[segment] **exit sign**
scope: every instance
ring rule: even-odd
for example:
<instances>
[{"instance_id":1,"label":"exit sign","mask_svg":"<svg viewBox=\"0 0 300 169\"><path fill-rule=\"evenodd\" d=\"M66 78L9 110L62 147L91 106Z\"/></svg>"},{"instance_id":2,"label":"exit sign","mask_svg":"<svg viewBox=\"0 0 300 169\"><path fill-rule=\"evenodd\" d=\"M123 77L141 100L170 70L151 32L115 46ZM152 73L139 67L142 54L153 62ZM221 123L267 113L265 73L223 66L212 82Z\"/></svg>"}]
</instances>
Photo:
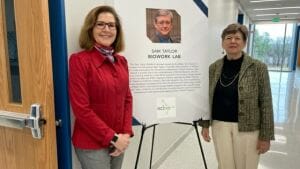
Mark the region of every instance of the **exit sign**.
<instances>
[{"instance_id":1,"label":"exit sign","mask_svg":"<svg viewBox=\"0 0 300 169\"><path fill-rule=\"evenodd\" d=\"M272 22L280 22L280 18L278 17L274 17L273 19L272 17Z\"/></svg>"}]
</instances>

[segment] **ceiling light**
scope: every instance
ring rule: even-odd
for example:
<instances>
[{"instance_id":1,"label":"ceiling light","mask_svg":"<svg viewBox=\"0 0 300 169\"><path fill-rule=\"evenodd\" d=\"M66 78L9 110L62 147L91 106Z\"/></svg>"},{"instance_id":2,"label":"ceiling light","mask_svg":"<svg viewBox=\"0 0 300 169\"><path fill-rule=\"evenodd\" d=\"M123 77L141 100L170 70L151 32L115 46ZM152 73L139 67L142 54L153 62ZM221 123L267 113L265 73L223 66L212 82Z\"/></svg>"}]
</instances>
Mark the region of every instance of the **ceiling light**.
<instances>
[{"instance_id":1,"label":"ceiling light","mask_svg":"<svg viewBox=\"0 0 300 169\"><path fill-rule=\"evenodd\" d=\"M278 15L296 15L300 14L300 13L281 13Z\"/></svg>"},{"instance_id":2,"label":"ceiling light","mask_svg":"<svg viewBox=\"0 0 300 169\"><path fill-rule=\"evenodd\" d=\"M282 20L294 20L298 18L292 17L288 18L288 17L284 18L279 18Z\"/></svg>"},{"instance_id":3,"label":"ceiling light","mask_svg":"<svg viewBox=\"0 0 300 169\"><path fill-rule=\"evenodd\" d=\"M270 21L270 19L268 18L265 18L261 19L256 19L256 21ZM298 18L278 18L281 20L295 20Z\"/></svg>"},{"instance_id":4,"label":"ceiling light","mask_svg":"<svg viewBox=\"0 0 300 169\"><path fill-rule=\"evenodd\" d=\"M251 3L255 3L266 2L270 2L281 1L283 0L253 0L249 2Z\"/></svg>"},{"instance_id":5,"label":"ceiling light","mask_svg":"<svg viewBox=\"0 0 300 169\"><path fill-rule=\"evenodd\" d=\"M284 9L300 9L300 6L297 6L293 7L285 7L271 8L262 8L252 9L255 11L271 10Z\"/></svg>"},{"instance_id":6,"label":"ceiling light","mask_svg":"<svg viewBox=\"0 0 300 169\"><path fill-rule=\"evenodd\" d=\"M255 15L258 16L273 16L278 14L257 14L259 15Z\"/></svg>"},{"instance_id":7,"label":"ceiling light","mask_svg":"<svg viewBox=\"0 0 300 169\"><path fill-rule=\"evenodd\" d=\"M277 14L273 13L275 14L259 14L255 16L269 16L282 15L296 15L300 14L300 13L283 13Z\"/></svg>"}]
</instances>

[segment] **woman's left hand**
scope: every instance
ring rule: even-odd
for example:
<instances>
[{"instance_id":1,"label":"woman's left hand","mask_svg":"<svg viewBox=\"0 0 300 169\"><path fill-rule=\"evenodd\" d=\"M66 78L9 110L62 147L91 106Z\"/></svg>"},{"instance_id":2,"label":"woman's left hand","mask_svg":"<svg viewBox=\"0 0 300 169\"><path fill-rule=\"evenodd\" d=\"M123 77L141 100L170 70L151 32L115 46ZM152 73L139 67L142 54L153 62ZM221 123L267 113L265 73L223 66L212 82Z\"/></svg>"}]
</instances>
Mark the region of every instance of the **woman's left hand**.
<instances>
[{"instance_id":1,"label":"woman's left hand","mask_svg":"<svg viewBox=\"0 0 300 169\"><path fill-rule=\"evenodd\" d=\"M110 154L111 156L116 157L122 154L123 152L120 150L116 149L111 153Z\"/></svg>"},{"instance_id":2,"label":"woman's left hand","mask_svg":"<svg viewBox=\"0 0 300 169\"><path fill-rule=\"evenodd\" d=\"M263 154L267 152L270 148L270 140L264 141L266 140L258 140L257 147L258 152L259 154Z\"/></svg>"}]
</instances>

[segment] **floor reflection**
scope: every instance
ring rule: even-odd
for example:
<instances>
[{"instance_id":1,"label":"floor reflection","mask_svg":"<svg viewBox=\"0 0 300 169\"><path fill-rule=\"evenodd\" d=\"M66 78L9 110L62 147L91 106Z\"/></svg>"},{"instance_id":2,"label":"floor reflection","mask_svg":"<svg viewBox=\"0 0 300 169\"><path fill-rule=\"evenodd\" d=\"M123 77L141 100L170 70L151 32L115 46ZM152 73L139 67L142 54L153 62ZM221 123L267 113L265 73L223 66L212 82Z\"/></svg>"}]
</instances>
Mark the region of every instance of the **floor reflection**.
<instances>
[{"instance_id":1,"label":"floor reflection","mask_svg":"<svg viewBox=\"0 0 300 169\"><path fill-rule=\"evenodd\" d=\"M299 161L300 153L300 122L299 118L300 106L300 69L295 72L269 72L271 84L273 100L274 115L275 125L275 141L272 142L272 146L270 151L266 154L261 157L260 165L259 169L298 169L300 165L300 159Z\"/></svg>"},{"instance_id":2,"label":"floor reflection","mask_svg":"<svg viewBox=\"0 0 300 169\"><path fill-rule=\"evenodd\" d=\"M300 88L293 84L295 84L295 77L296 73L294 72L281 72L283 73L277 72L270 72L270 77L272 92L273 101L274 115L274 119L276 123L284 123L288 121L290 114L294 112L296 110L292 110L290 109L295 109L293 105L297 103L294 101L298 101L294 98L299 94L299 89Z\"/></svg>"}]
</instances>

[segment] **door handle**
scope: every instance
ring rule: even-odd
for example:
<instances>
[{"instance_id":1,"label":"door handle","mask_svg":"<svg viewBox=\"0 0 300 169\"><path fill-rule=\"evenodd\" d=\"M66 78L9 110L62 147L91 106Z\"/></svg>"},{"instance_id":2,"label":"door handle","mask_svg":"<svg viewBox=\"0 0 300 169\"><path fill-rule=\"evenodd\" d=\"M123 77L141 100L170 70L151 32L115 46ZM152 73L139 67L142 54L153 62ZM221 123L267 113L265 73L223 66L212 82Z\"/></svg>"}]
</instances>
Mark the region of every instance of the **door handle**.
<instances>
[{"instance_id":1,"label":"door handle","mask_svg":"<svg viewBox=\"0 0 300 169\"><path fill-rule=\"evenodd\" d=\"M0 126L9 127L11 128L22 129L26 127L31 129L31 131L33 138L38 139L42 139L43 135L43 133L42 126L46 124L46 120L42 118L41 106L38 104L32 104L30 109L30 113L29 117L28 114L14 112L4 111L0 110Z\"/></svg>"}]
</instances>

